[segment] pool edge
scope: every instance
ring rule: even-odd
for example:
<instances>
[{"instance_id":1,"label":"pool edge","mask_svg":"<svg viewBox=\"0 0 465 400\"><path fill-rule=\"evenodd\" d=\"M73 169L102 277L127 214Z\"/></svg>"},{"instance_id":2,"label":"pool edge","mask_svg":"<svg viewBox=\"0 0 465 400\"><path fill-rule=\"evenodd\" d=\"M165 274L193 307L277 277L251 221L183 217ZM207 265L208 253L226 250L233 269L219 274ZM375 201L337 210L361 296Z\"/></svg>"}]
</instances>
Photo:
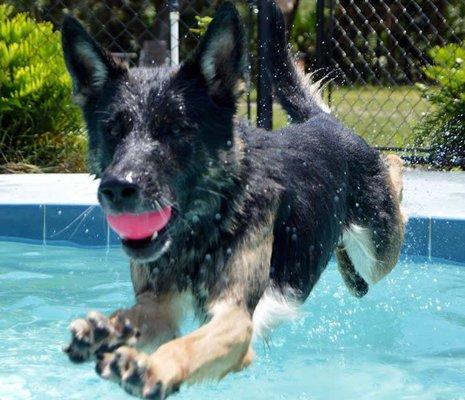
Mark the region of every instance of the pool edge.
<instances>
[{"instance_id":1,"label":"pool edge","mask_svg":"<svg viewBox=\"0 0 465 400\"><path fill-rule=\"evenodd\" d=\"M102 210L98 205L15 204L0 204L0 241L10 241L59 246L69 246L86 248L117 247L120 242L118 236L109 228ZM402 256L420 256L447 260L461 263L465 263L465 219L453 217L435 217L414 215L408 219L404 244L402 251Z\"/></svg>"}]
</instances>

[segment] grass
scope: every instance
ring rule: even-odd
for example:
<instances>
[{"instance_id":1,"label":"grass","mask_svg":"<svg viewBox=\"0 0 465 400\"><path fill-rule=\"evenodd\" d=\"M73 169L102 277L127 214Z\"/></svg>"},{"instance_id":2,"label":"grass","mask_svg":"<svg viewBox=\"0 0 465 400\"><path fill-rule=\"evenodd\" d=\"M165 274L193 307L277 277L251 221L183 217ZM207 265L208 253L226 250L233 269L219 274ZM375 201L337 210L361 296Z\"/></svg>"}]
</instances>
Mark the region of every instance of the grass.
<instances>
[{"instance_id":1,"label":"grass","mask_svg":"<svg viewBox=\"0 0 465 400\"><path fill-rule=\"evenodd\" d=\"M383 87L366 86L364 87L333 87L331 95L331 108L333 113L357 133L366 139L371 145L385 147L407 147L412 145L413 139L413 129L421 121L422 115L430 110L430 106L421 96L417 89L411 86ZM285 126L287 122L287 116L278 104L273 105L273 125L274 129ZM246 102L241 102L239 111L241 115L246 115ZM252 120L256 120L256 104L252 101ZM324 94L324 100L328 100L328 89ZM251 97L255 99L254 92Z\"/></svg>"},{"instance_id":2,"label":"grass","mask_svg":"<svg viewBox=\"0 0 465 400\"><path fill-rule=\"evenodd\" d=\"M413 86L391 87L368 87L334 87L331 94L331 106L333 113L339 117L344 123L368 141L371 145L385 147L407 147L412 145L414 127L420 123L423 114L432 110L417 90ZM23 172L48 172L71 171L76 172L85 169L82 162L76 164L72 156L78 160L85 160L85 151L83 147L78 150L68 151L69 155L65 158L70 165L59 165L55 167L41 169L27 163L11 163L0 166L0 173ZM273 126L275 130L287 125L287 115L278 104L273 104ZM256 94L254 91L251 95L252 101L251 105L252 121L256 121ZM243 116L247 115L247 106L245 100L239 104L239 114ZM327 89L324 94L326 102L329 94Z\"/></svg>"}]
</instances>

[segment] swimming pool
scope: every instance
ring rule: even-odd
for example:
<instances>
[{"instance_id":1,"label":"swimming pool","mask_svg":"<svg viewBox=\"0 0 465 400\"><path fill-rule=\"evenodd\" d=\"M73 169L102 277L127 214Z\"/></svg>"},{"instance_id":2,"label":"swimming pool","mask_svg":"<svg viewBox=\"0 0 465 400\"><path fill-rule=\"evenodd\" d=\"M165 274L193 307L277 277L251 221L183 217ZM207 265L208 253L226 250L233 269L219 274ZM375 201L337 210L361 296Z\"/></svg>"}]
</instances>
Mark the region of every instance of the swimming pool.
<instances>
[{"instance_id":1,"label":"swimming pool","mask_svg":"<svg viewBox=\"0 0 465 400\"><path fill-rule=\"evenodd\" d=\"M258 342L254 345L258 357L249 369L227 377L219 383L210 383L184 389L174 398L190 400L287 399L464 399L465 373L465 265L415 257L400 262L392 274L375 286L366 297L360 300L349 296L333 263L329 266L296 320L277 328L267 343ZM95 375L92 362L74 366L60 351L69 338L67 327L70 321L92 309L108 312L131 304L132 292L127 261L118 248L98 249L47 246L2 241L0 248L0 399L131 399L116 385L103 381ZM192 322L187 322L184 330L192 329Z\"/></svg>"}]
</instances>

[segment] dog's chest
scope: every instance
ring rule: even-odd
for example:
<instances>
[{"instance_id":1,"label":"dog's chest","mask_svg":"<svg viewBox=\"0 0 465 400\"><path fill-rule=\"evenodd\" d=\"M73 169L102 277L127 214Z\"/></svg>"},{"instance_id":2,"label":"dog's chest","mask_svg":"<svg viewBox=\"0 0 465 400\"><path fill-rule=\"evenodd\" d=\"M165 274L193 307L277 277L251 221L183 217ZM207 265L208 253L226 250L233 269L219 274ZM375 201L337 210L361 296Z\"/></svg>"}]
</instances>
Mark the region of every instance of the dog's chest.
<instances>
[{"instance_id":1,"label":"dog's chest","mask_svg":"<svg viewBox=\"0 0 465 400\"><path fill-rule=\"evenodd\" d=\"M207 301L213 289L222 281L227 281L227 273L223 267L224 261L221 257L214 255L208 253L206 257L202 257L202 261L198 261L194 256L189 257L160 259L155 263L144 266L145 271L140 271L137 275L137 283L139 287L147 286L157 293L161 293L174 290L181 293L188 291L192 293L193 300L201 309Z\"/></svg>"}]
</instances>

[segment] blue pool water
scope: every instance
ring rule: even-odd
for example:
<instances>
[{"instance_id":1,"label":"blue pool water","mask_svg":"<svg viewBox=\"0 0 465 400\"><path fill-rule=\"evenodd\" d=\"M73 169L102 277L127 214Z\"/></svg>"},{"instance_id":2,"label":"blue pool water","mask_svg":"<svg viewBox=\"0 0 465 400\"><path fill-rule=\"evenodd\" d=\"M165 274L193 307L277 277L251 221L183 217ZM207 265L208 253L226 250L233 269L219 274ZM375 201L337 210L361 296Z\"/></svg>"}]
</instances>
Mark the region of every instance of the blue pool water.
<instances>
[{"instance_id":1,"label":"blue pool water","mask_svg":"<svg viewBox=\"0 0 465 400\"><path fill-rule=\"evenodd\" d=\"M401 262L389 278L376 285L364 299L358 300L348 294L332 263L304 306L298 319L275 330L268 344L255 343L257 358L251 368L239 374L229 376L219 383L210 383L183 389L174 399L205 400L209 399L236 400L241 399L266 400L390 399L465 399L465 266L418 260L414 262ZM72 365L60 351L69 338L67 327L70 321L92 309L108 312L131 304L132 294L127 262L119 250L110 251L55 247L0 242L0 399L130 399L118 386L99 379L94 372L92 363Z\"/></svg>"}]
</instances>

